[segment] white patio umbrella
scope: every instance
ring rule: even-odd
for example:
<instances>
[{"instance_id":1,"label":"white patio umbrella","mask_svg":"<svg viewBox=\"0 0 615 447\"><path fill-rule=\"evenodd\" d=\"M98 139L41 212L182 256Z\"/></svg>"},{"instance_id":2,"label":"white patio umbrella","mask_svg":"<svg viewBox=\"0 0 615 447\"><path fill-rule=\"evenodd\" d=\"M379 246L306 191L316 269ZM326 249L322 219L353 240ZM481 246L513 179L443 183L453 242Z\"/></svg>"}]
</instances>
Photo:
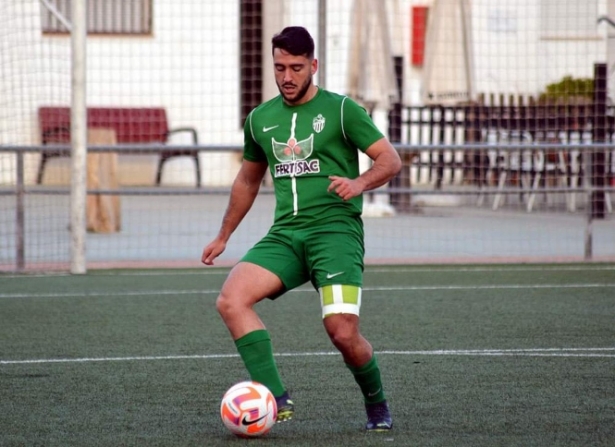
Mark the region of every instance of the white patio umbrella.
<instances>
[{"instance_id":1,"label":"white patio umbrella","mask_svg":"<svg viewBox=\"0 0 615 447\"><path fill-rule=\"evenodd\" d=\"M395 75L389 22L386 7L387 1L359 0L354 0L351 24L351 41L349 47L347 90L348 95L364 106L371 115L375 123L384 130L388 113L393 102L397 101L398 93ZM390 195L373 193L368 196L364 204L363 213L370 216L385 216L395 214L395 209L388 203ZM370 160L363 153L360 158L360 164L362 172L370 166Z\"/></svg>"},{"instance_id":2,"label":"white patio umbrella","mask_svg":"<svg viewBox=\"0 0 615 447\"><path fill-rule=\"evenodd\" d=\"M474 99L475 87L473 64L473 50L470 13L470 0L434 0L429 16L425 48L425 64L423 72L423 81L422 98L425 105L435 104L450 105Z\"/></svg>"},{"instance_id":3,"label":"white patio umbrella","mask_svg":"<svg viewBox=\"0 0 615 447\"><path fill-rule=\"evenodd\" d=\"M362 104L370 112L376 109L389 110L392 102L396 101L398 94L395 77L389 22L386 9L386 1L354 0L351 27L352 31L351 36L347 83L348 95Z\"/></svg>"}]
</instances>

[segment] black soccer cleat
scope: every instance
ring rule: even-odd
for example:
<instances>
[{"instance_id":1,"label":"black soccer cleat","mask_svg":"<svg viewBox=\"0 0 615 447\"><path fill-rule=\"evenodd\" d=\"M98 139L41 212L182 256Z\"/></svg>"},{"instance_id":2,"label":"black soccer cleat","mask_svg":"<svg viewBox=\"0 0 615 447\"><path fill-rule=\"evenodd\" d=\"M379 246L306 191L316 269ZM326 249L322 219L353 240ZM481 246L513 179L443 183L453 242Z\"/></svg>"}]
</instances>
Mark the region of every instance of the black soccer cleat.
<instances>
[{"instance_id":1,"label":"black soccer cleat","mask_svg":"<svg viewBox=\"0 0 615 447\"><path fill-rule=\"evenodd\" d=\"M385 401L373 404L365 404L366 411L368 420L365 427L366 430L372 432L382 432L391 430L393 425L387 402Z\"/></svg>"},{"instance_id":2,"label":"black soccer cleat","mask_svg":"<svg viewBox=\"0 0 615 447\"><path fill-rule=\"evenodd\" d=\"M294 414L294 404L290 397L288 392L285 392L282 396L276 397L277 411L277 415L276 422L278 423L290 420Z\"/></svg>"}]
</instances>

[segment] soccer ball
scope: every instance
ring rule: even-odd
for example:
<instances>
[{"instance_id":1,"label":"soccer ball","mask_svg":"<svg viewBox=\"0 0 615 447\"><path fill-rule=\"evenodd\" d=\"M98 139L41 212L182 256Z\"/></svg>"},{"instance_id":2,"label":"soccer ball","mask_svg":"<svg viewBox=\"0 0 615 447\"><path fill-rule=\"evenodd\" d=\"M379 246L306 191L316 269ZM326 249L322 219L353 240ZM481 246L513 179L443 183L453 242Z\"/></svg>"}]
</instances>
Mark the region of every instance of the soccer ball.
<instances>
[{"instance_id":1,"label":"soccer ball","mask_svg":"<svg viewBox=\"0 0 615 447\"><path fill-rule=\"evenodd\" d=\"M220 412L223 423L232 433L240 437L255 437L264 435L270 431L276 421L277 415L277 407L275 398L269 389L260 383L252 381L244 381L236 384L227 390L222 399L221 403Z\"/></svg>"}]
</instances>

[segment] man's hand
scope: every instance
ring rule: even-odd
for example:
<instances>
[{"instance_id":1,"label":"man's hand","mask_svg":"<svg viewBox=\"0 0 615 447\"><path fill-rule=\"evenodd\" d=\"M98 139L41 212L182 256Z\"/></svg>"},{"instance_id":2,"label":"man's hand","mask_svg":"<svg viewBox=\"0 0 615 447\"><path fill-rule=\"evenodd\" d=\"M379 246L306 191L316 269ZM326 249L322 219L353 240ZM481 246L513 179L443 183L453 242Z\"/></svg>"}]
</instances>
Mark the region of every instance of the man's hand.
<instances>
[{"instance_id":1,"label":"man's hand","mask_svg":"<svg viewBox=\"0 0 615 447\"><path fill-rule=\"evenodd\" d=\"M343 177L333 176L329 176L329 180L332 180L328 188L328 192L334 192L341 198L346 201L363 193L365 186L363 182L360 178L355 179L351 179Z\"/></svg>"},{"instance_id":2,"label":"man's hand","mask_svg":"<svg viewBox=\"0 0 615 447\"><path fill-rule=\"evenodd\" d=\"M223 253L226 247L226 242L218 239L215 239L203 249L201 260L203 264L208 265L214 265L214 259L218 257L222 253Z\"/></svg>"}]
</instances>

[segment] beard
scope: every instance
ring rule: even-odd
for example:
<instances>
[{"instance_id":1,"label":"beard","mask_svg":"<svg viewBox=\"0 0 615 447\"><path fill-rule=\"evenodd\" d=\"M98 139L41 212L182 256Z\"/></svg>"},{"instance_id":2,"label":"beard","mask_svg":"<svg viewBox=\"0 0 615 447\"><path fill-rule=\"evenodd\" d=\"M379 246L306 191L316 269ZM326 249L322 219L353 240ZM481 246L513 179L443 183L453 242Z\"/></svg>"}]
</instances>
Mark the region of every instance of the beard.
<instances>
[{"instance_id":1,"label":"beard","mask_svg":"<svg viewBox=\"0 0 615 447\"><path fill-rule=\"evenodd\" d=\"M283 97L286 102L290 104L294 104L300 101L304 98L309 89L312 84L312 75L310 75L296 92L295 94L291 95L285 94L283 89L283 85L277 84L279 92Z\"/></svg>"}]
</instances>

